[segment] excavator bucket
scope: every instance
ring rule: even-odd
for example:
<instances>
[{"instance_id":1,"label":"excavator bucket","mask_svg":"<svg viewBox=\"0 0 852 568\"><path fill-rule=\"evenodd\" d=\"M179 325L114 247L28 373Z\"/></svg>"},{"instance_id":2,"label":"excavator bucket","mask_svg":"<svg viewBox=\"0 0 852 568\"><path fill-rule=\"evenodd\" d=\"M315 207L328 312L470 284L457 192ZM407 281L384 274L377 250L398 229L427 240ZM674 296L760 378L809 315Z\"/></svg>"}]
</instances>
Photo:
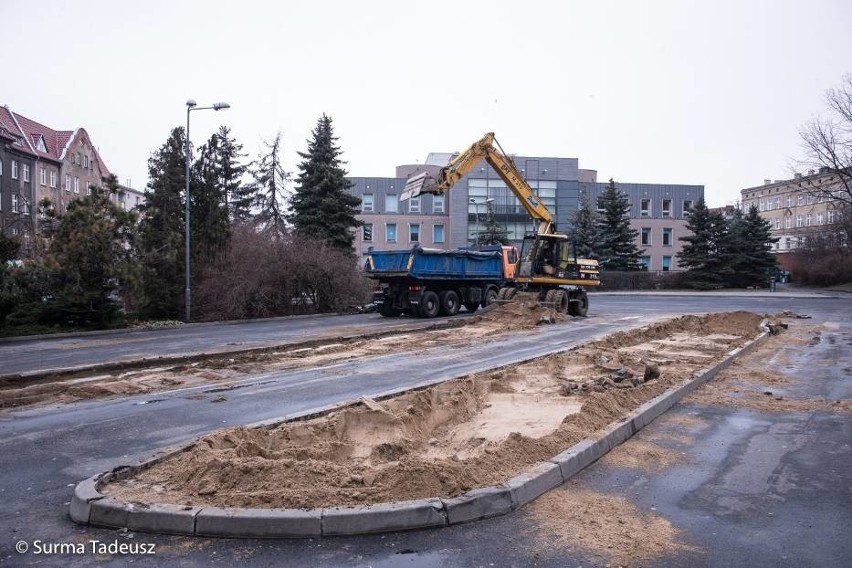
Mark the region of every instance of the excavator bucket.
<instances>
[{"instance_id":1,"label":"excavator bucket","mask_svg":"<svg viewBox=\"0 0 852 568\"><path fill-rule=\"evenodd\" d=\"M435 185L435 179L426 172L422 172L408 179L400 197L400 201L405 201L412 198L417 197L422 194L432 192L430 191Z\"/></svg>"}]
</instances>

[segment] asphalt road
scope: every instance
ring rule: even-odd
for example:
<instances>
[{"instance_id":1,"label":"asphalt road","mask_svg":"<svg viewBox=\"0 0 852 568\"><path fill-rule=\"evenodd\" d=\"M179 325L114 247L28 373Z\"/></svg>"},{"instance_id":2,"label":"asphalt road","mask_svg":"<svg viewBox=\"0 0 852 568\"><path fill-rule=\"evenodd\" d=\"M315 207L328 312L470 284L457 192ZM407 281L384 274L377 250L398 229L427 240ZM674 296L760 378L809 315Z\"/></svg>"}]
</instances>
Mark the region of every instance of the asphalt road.
<instances>
[{"instance_id":1,"label":"asphalt road","mask_svg":"<svg viewBox=\"0 0 852 568\"><path fill-rule=\"evenodd\" d=\"M592 317L566 325L542 328L506 343L491 340L475 353L446 348L423 351L417 357L385 355L354 365L331 365L309 371L252 378L233 391L214 393L198 389L0 414L0 532L0 565L89 566L124 566L130 561L160 566L245 565L252 566L586 566L606 563L582 550L555 553L535 549L523 535L536 527L525 510L502 518L448 529L367 537L290 541L249 541L194 539L118 532L74 525L66 515L73 484L89 475L153 454L157 450L216 428L308 411L322 406L530 357L624 326L633 326L668 314L743 309L761 312L789 310L811 314L815 321L831 322L833 343L827 339L796 356L808 380L799 387L813 396L850 397L852 358L852 298L801 299L758 295L747 297L658 296L595 296ZM852 547L844 537L852 530L852 456L849 451L852 423L848 415L811 413L765 414L735 409L678 406L645 429L684 428L671 420L678 412L699 413L711 425L688 450L695 458L692 464L669 468L653 478L596 463L575 479L581 486L625 496L645 510L651 505L684 532L685 538L703 551L660 559L658 566L836 566L852 556ZM147 337L206 351L236 342L273 341L287 333L308 337L313 329L339 337L341 329L365 329L388 322L376 314L200 327L145 333ZM90 541L157 544L155 556L91 555ZM61 353L87 350L58 346L69 339L30 343L21 354L52 350L50 365L66 365ZM36 539L48 544L83 543L85 553L33 554ZM15 551L17 541L26 541L31 549L22 555ZM393 320L394 325L408 325L411 320ZM226 401L213 403L212 398L225 395ZM114 337L97 336L100 343Z\"/></svg>"}]
</instances>

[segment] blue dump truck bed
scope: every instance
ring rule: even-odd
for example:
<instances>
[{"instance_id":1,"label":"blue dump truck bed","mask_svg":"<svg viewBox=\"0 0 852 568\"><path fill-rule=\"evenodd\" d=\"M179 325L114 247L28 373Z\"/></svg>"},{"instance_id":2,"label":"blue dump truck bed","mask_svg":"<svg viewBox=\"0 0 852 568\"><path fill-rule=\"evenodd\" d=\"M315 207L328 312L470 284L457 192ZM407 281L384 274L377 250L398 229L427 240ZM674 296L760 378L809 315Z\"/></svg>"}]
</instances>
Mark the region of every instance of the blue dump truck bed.
<instances>
[{"instance_id":1,"label":"blue dump truck bed","mask_svg":"<svg viewBox=\"0 0 852 568\"><path fill-rule=\"evenodd\" d=\"M395 277L404 277L422 280L499 280L503 278L502 254L498 252L482 252L466 250L444 250L415 248L410 250L378 251L370 251L365 269L368 277L375 279Z\"/></svg>"}]
</instances>

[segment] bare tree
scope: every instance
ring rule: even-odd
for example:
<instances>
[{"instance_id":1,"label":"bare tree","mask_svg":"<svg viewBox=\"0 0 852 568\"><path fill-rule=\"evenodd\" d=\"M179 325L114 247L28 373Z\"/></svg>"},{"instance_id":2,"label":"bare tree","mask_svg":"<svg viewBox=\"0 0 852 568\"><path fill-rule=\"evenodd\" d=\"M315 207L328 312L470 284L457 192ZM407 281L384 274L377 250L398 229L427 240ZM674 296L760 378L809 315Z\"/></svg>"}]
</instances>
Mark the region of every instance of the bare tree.
<instances>
[{"instance_id":1,"label":"bare tree","mask_svg":"<svg viewBox=\"0 0 852 568\"><path fill-rule=\"evenodd\" d=\"M828 108L826 112L813 118L799 130L805 157L800 164L830 175L836 179L830 183L814 186L809 190L813 195L829 199L839 200L844 210L852 206L852 74L844 76L840 86L826 90L825 99Z\"/></svg>"}]
</instances>

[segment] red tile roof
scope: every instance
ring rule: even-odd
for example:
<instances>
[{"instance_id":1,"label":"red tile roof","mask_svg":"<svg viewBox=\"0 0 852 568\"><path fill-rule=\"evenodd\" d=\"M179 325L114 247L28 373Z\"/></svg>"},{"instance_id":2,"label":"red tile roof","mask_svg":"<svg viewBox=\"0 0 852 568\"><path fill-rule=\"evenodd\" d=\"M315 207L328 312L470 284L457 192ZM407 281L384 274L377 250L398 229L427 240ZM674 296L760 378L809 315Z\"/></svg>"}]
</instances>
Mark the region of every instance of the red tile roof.
<instances>
[{"instance_id":1,"label":"red tile roof","mask_svg":"<svg viewBox=\"0 0 852 568\"><path fill-rule=\"evenodd\" d=\"M22 150L39 157L57 161L64 160L66 152L71 143L83 129L79 127L73 131L63 130L55 130L33 120L13 112L6 106L0 106L0 130L8 130L12 135L23 138ZM97 159L102 175L107 177L110 173L98 151L92 146L95 159ZM38 151L38 143L40 139L44 140L46 151Z\"/></svg>"}]
</instances>

